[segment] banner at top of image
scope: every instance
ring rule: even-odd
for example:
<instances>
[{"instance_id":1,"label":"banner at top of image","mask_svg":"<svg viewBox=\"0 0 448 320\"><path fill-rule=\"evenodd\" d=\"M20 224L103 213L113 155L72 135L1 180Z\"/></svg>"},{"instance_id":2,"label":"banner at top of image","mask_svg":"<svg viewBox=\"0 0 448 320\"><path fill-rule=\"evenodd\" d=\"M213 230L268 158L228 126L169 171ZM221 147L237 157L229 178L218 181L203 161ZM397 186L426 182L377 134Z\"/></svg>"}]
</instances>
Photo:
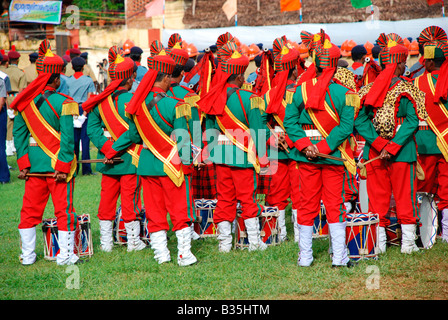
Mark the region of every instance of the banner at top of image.
<instances>
[{"instance_id":1,"label":"banner at top of image","mask_svg":"<svg viewBox=\"0 0 448 320\"><path fill-rule=\"evenodd\" d=\"M50 24L60 24L61 18L62 5L62 1L44 1L22 0L12 0L9 9L9 13L10 21L25 22L39 23Z\"/></svg>"}]
</instances>

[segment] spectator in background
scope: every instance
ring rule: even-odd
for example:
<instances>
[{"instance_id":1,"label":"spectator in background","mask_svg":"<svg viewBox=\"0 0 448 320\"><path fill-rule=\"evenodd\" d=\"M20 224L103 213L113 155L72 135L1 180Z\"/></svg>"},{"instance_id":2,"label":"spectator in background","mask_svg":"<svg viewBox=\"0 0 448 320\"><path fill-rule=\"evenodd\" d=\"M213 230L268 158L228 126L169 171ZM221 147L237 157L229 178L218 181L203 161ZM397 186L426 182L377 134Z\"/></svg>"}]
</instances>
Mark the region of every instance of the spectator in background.
<instances>
[{"instance_id":1,"label":"spectator in background","mask_svg":"<svg viewBox=\"0 0 448 320\"><path fill-rule=\"evenodd\" d=\"M378 65L379 62L379 54L381 50L381 47L377 45L375 45L372 49L372 56L374 60Z\"/></svg>"},{"instance_id":2,"label":"spectator in background","mask_svg":"<svg viewBox=\"0 0 448 320\"><path fill-rule=\"evenodd\" d=\"M36 67L36 63L35 63L38 57L38 53L34 52L30 54L29 53L29 57L30 65L29 65L23 69L24 72L26 77L27 85L29 85L33 80L37 78L38 74L37 73Z\"/></svg>"},{"instance_id":3,"label":"spectator in background","mask_svg":"<svg viewBox=\"0 0 448 320\"><path fill-rule=\"evenodd\" d=\"M135 80L136 82L140 82L147 71L148 69L145 67L141 65L141 58L143 51L140 47L135 46L130 49L130 58L134 61L137 66L137 76Z\"/></svg>"},{"instance_id":4,"label":"spectator in background","mask_svg":"<svg viewBox=\"0 0 448 320\"><path fill-rule=\"evenodd\" d=\"M6 150L7 156L13 156L16 150L14 143L13 136L14 112L9 107L12 103L17 95L19 93L25 88L27 87L26 77L23 70L19 69L18 65L20 57L20 53L16 51L14 47L8 52L8 57L9 61L8 66L4 71L8 76L10 80L11 87L11 91L7 92L7 99L6 103L8 107L7 111L8 115L7 133L6 140L6 144L7 148Z\"/></svg>"},{"instance_id":5,"label":"spectator in background","mask_svg":"<svg viewBox=\"0 0 448 320\"><path fill-rule=\"evenodd\" d=\"M130 92L133 93L135 92L137 88L144 76L148 70L147 68L141 65L141 56L143 52L143 50L139 47L134 46L130 49L130 53L129 56L134 62L137 65L136 76L131 89Z\"/></svg>"},{"instance_id":6,"label":"spectator in background","mask_svg":"<svg viewBox=\"0 0 448 320\"><path fill-rule=\"evenodd\" d=\"M82 52L84 53L81 53L80 57L84 59L86 63L85 63L83 71L83 74L90 77L92 79L95 86L96 91L99 92L100 90L99 84L92 67L89 65L88 60L88 53L86 52Z\"/></svg>"},{"instance_id":7,"label":"spectator in background","mask_svg":"<svg viewBox=\"0 0 448 320\"><path fill-rule=\"evenodd\" d=\"M73 48L69 50L69 58L70 60L67 60L68 63L66 67L65 75L68 77L72 76L74 73L75 72L72 65L71 60L74 59L75 57L79 57L81 55L81 51L77 48Z\"/></svg>"},{"instance_id":8,"label":"spectator in background","mask_svg":"<svg viewBox=\"0 0 448 320\"><path fill-rule=\"evenodd\" d=\"M66 69L68 62L63 57L63 62L64 62L62 71L60 75L60 85L56 91L65 95L69 95L69 90L67 84L68 78L65 74Z\"/></svg>"},{"instance_id":9,"label":"spectator in background","mask_svg":"<svg viewBox=\"0 0 448 320\"><path fill-rule=\"evenodd\" d=\"M74 75L69 77L67 81L67 85L69 90L69 96L79 104L79 114L80 116L74 119L75 141L75 152L77 159L79 159L80 143L81 141L82 156L82 160L90 160L90 141L87 135L87 113L82 110L82 105L90 96L90 95L96 91L93 81L90 77L83 74L83 69L86 63L84 59L80 57L76 57L72 59L71 63L75 72ZM92 175L91 165L88 163L82 163L82 175Z\"/></svg>"},{"instance_id":10,"label":"spectator in background","mask_svg":"<svg viewBox=\"0 0 448 320\"><path fill-rule=\"evenodd\" d=\"M99 63L98 63L97 67L99 68L99 79L98 79L100 86L100 90L101 92L107 87L108 83L108 67L109 67L107 59L103 59L103 61Z\"/></svg>"}]
</instances>

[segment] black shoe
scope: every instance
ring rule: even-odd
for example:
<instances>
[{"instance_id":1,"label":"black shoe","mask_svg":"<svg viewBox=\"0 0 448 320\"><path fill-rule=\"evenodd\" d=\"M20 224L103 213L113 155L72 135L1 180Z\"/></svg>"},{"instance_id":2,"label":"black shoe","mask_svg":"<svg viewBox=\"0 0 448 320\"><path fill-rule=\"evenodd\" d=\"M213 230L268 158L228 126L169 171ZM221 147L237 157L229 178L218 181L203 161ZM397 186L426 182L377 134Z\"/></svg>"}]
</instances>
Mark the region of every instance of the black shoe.
<instances>
[{"instance_id":1,"label":"black shoe","mask_svg":"<svg viewBox=\"0 0 448 320\"><path fill-rule=\"evenodd\" d=\"M350 268L355 266L356 264L350 260L349 260L347 264L345 265L334 265L333 263L332 268L334 268L345 267Z\"/></svg>"}]
</instances>

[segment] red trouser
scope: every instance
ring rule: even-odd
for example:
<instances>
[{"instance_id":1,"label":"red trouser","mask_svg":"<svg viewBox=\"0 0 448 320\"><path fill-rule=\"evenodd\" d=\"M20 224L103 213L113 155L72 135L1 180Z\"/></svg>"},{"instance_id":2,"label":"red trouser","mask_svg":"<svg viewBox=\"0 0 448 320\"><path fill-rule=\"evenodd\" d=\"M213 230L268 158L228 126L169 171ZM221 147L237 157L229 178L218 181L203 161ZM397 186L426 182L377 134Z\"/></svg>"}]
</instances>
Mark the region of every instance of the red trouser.
<instances>
[{"instance_id":1,"label":"red trouser","mask_svg":"<svg viewBox=\"0 0 448 320\"><path fill-rule=\"evenodd\" d=\"M325 206L327 219L328 223L333 223L344 222L346 214L344 203L344 187L345 171L344 166L338 165L329 165L300 162L298 167L299 169L300 187L299 196L299 206L297 212L297 221L299 225L312 226L316 217L320 211L321 199Z\"/></svg>"},{"instance_id":2,"label":"red trouser","mask_svg":"<svg viewBox=\"0 0 448 320\"><path fill-rule=\"evenodd\" d=\"M366 165L367 177L366 181L367 185L367 190L369 201L369 211L375 213L379 214L381 227L387 227L390 221L385 217L389 210L392 192L396 203L397 218L400 224L416 224L419 219L419 213L416 195L417 188L416 167L416 163L396 162L392 162L385 160L376 160Z\"/></svg>"},{"instance_id":3,"label":"red trouser","mask_svg":"<svg viewBox=\"0 0 448 320\"><path fill-rule=\"evenodd\" d=\"M53 177L30 177L25 183L25 192L23 198L23 203L21 211L21 219L18 228L23 229L31 228L41 223L45 208L47 204L50 194L52 199L55 215L57 222L58 230L65 231L75 231L77 224L77 218L73 204L74 178L71 179L69 183L61 182L56 182Z\"/></svg>"},{"instance_id":4,"label":"red trouser","mask_svg":"<svg viewBox=\"0 0 448 320\"><path fill-rule=\"evenodd\" d=\"M346 174L346 178L344 182L344 201L346 202L353 201L357 199L359 195L359 183L357 180L356 176L351 173L346 169L345 168Z\"/></svg>"},{"instance_id":5,"label":"red trouser","mask_svg":"<svg viewBox=\"0 0 448 320\"><path fill-rule=\"evenodd\" d=\"M215 223L226 221L233 222L236 217L236 208L237 200L241 201L242 210L241 219L247 219L259 216L263 212L263 207L257 203L256 199L257 179L257 174L253 168L240 168L217 164L216 167L218 200L213 219Z\"/></svg>"},{"instance_id":6,"label":"red trouser","mask_svg":"<svg viewBox=\"0 0 448 320\"><path fill-rule=\"evenodd\" d=\"M426 192L434 194L437 194L440 199L438 206L439 210L444 210L442 209L448 208L448 163L441 154L437 155L430 155L420 154L419 157L420 163L425 173L425 180L418 180L418 188L417 188L419 192Z\"/></svg>"},{"instance_id":7,"label":"red trouser","mask_svg":"<svg viewBox=\"0 0 448 320\"><path fill-rule=\"evenodd\" d=\"M182 230L196 220L194 206L194 202L191 191L191 177L185 174L185 182L178 188L168 176L141 176L143 191L143 198L145 206L148 223L148 231L151 233L163 230L169 231L169 224L167 220L167 213L169 213L173 226L172 231Z\"/></svg>"},{"instance_id":8,"label":"red trouser","mask_svg":"<svg viewBox=\"0 0 448 320\"><path fill-rule=\"evenodd\" d=\"M297 162L293 160L271 160L271 167L275 173L271 176L270 188L269 193L266 197L266 202L271 206L277 206L279 210L284 210L288 204L288 198L291 199L293 209L297 209L299 204L299 171L297 167Z\"/></svg>"},{"instance_id":9,"label":"red trouser","mask_svg":"<svg viewBox=\"0 0 448 320\"><path fill-rule=\"evenodd\" d=\"M101 184L101 198L98 211L98 216L99 220L114 220L116 216L117 202L119 196L121 195L121 206L122 218L125 223L131 222L140 218L141 206L140 191L141 193L141 184L140 177L134 174L124 175L109 175L103 174Z\"/></svg>"}]
</instances>

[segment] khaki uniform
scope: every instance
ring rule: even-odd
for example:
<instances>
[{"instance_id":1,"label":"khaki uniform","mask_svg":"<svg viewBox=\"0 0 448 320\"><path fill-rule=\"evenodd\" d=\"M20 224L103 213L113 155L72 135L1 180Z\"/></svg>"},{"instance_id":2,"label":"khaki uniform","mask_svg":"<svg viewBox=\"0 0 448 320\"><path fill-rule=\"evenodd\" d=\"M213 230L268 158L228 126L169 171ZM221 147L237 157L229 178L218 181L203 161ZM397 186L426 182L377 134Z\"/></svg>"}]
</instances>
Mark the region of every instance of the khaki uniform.
<instances>
[{"instance_id":1,"label":"khaki uniform","mask_svg":"<svg viewBox=\"0 0 448 320\"><path fill-rule=\"evenodd\" d=\"M10 106L18 92L22 90L27 87L26 75L23 70L19 69L17 65L10 64L8 68L4 69L4 71L8 76L10 78L11 90L7 97L7 105ZM13 140L13 136L12 132L13 128L13 119L10 117L8 117L7 129L7 133L6 140L11 141Z\"/></svg>"},{"instance_id":2,"label":"khaki uniform","mask_svg":"<svg viewBox=\"0 0 448 320\"><path fill-rule=\"evenodd\" d=\"M31 64L24 68L23 70L25 74L26 78L27 84L28 85L37 78L38 74L37 75L36 65L35 63L31 63Z\"/></svg>"},{"instance_id":3,"label":"khaki uniform","mask_svg":"<svg viewBox=\"0 0 448 320\"><path fill-rule=\"evenodd\" d=\"M71 62L69 63L67 63L65 71L65 75L68 77L72 76L72 74L73 76L75 72L72 66Z\"/></svg>"}]
</instances>

